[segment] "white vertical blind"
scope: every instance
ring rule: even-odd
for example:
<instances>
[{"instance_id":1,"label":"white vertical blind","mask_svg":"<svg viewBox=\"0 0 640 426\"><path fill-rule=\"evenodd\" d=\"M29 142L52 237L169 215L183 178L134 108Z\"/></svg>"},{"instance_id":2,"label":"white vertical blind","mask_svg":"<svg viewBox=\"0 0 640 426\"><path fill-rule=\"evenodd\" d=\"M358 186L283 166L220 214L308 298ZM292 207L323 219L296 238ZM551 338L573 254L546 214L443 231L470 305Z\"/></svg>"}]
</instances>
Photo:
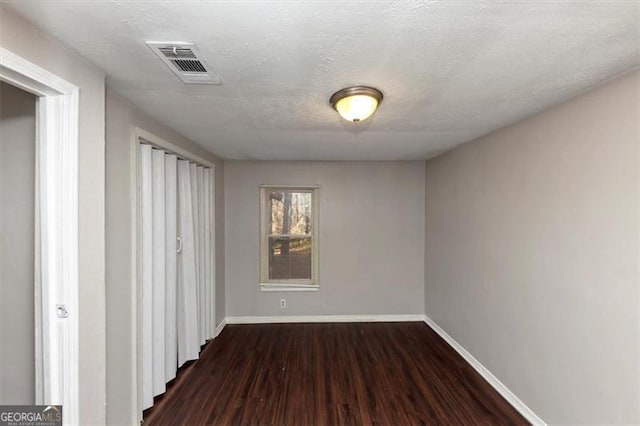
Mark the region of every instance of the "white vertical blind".
<instances>
[{"instance_id":1,"label":"white vertical blind","mask_svg":"<svg viewBox=\"0 0 640 426\"><path fill-rule=\"evenodd\" d=\"M204 344L209 337L207 323L208 313L208 309L209 304L206 298L207 288L205 275L207 260L205 252L205 241L207 238L204 225L205 223L204 210L204 206L206 202L206 198L204 192L204 167L198 166L196 172L197 186L198 196L197 211L199 235L197 249L199 262L198 266L199 272L198 276L200 285L199 300L199 312L201 312L199 328L200 328L200 342Z\"/></svg>"},{"instance_id":2,"label":"white vertical blind","mask_svg":"<svg viewBox=\"0 0 640 426\"><path fill-rule=\"evenodd\" d=\"M152 305L152 324L153 392L154 396L164 393L165 389L164 371L165 365L165 290L166 283L165 278L166 274L165 263L166 254L165 233L165 165L164 152L159 150L152 150L152 206L153 226L152 231L153 251L152 255L153 273L152 292L153 296Z\"/></svg>"},{"instance_id":3,"label":"white vertical blind","mask_svg":"<svg viewBox=\"0 0 640 426\"><path fill-rule=\"evenodd\" d=\"M200 237L199 233L194 233L194 240L195 278L196 285L197 301L198 305L196 310L197 312L197 334L199 343L203 345L202 335L202 317L203 313L201 303L201 283L200 258L201 254L199 249L200 245ZM198 187L197 170L197 164L190 164L191 201L192 200L191 210L194 229L197 228L199 224L199 197L200 195Z\"/></svg>"},{"instance_id":4,"label":"white vertical blind","mask_svg":"<svg viewBox=\"0 0 640 426\"><path fill-rule=\"evenodd\" d=\"M152 201L152 148L147 145L140 145L139 157L140 206L139 217L140 228L139 245L139 284L141 300L140 306L141 310L142 345L141 349L142 367L142 400L143 408L147 408L153 405L153 353L153 335L152 331L153 315L152 305L153 299L152 285L153 281L153 224Z\"/></svg>"},{"instance_id":5,"label":"white vertical blind","mask_svg":"<svg viewBox=\"0 0 640 426\"><path fill-rule=\"evenodd\" d=\"M212 220L211 192L212 194L210 169L205 168L203 174L203 192L205 202L202 203L204 210L204 259L206 259L204 283L213 283L212 271L213 267L213 259L211 247L211 224ZM212 316L213 310L213 285L207 285L204 300L204 304L206 312L206 336L209 338L213 336L214 328L214 320Z\"/></svg>"},{"instance_id":6,"label":"white vertical blind","mask_svg":"<svg viewBox=\"0 0 640 426\"><path fill-rule=\"evenodd\" d=\"M178 189L179 211L178 230L182 243L182 249L179 256L178 267L179 272L178 279L178 307L177 311L178 321L178 366L183 365L186 361L197 359L199 350L198 310L197 297L197 277L195 241L197 235L194 231L192 181L190 174L190 163L185 160L178 160Z\"/></svg>"},{"instance_id":7,"label":"white vertical blind","mask_svg":"<svg viewBox=\"0 0 640 426\"><path fill-rule=\"evenodd\" d=\"M213 336L213 267L211 243L211 229L212 173L210 169L193 163L142 143L139 149L139 203L138 268L141 321L141 374L142 410L153 406L153 398L166 390L166 383L175 378L177 369L187 361L198 358L201 345Z\"/></svg>"},{"instance_id":8,"label":"white vertical blind","mask_svg":"<svg viewBox=\"0 0 640 426\"><path fill-rule=\"evenodd\" d=\"M165 326L165 383L176 377L177 365L177 326L176 322L177 312L177 210L177 156L168 153L165 157L165 231L166 263L165 267L166 273Z\"/></svg>"}]
</instances>

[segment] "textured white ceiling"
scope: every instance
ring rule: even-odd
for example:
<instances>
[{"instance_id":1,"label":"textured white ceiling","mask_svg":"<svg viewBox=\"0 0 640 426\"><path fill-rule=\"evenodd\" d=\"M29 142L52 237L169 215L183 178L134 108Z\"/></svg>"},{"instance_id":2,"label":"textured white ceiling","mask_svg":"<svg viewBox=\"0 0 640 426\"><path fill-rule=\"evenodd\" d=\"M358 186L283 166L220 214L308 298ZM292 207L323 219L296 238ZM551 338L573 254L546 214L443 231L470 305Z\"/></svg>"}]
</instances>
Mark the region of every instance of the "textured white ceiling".
<instances>
[{"instance_id":1,"label":"textured white ceiling","mask_svg":"<svg viewBox=\"0 0 640 426\"><path fill-rule=\"evenodd\" d=\"M99 1L23 1L8 2L13 9L72 47L108 73L108 86L159 120L222 157L235 159L378 160L424 159L527 116L640 64L639 1L521 1L333 2L258 2L254 3ZM210 65L223 80L223 86L185 86L144 45L145 40L196 42ZM353 84L373 85L384 92L385 98L375 117L356 126L341 120L327 103L332 92Z\"/></svg>"}]
</instances>

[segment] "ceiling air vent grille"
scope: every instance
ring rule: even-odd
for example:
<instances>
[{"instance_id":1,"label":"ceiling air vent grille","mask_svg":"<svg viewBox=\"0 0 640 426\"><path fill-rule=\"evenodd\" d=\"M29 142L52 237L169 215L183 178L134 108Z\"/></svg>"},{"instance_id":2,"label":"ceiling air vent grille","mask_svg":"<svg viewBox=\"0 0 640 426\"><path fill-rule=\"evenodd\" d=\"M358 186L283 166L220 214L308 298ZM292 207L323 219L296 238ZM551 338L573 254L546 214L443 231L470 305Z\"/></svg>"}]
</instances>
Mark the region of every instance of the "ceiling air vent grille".
<instances>
[{"instance_id":1,"label":"ceiling air vent grille","mask_svg":"<svg viewBox=\"0 0 640 426\"><path fill-rule=\"evenodd\" d=\"M183 72L206 73L207 71L201 62L197 60L188 60L178 59L176 60L171 60L172 63Z\"/></svg>"},{"instance_id":2,"label":"ceiling air vent grille","mask_svg":"<svg viewBox=\"0 0 640 426\"><path fill-rule=\"evenodd\" d=\"M170 58L191 58L195 59L196 56L192 49L187 47L181 47L174 45L172 46L159 47L158 49L165 57Z\"/></svg>"},{"instance_id":3,"label":"ceiling air vent grille","mask_svg":"<svg viewBox=\"0 0 640 426\"><path fill-rule=\"evenodd\" d=\"M194 43L182 42L146 42L147 46L186 84L209 84L220 85L222 80L215 74L202 58L202 56Z\"/></svg>"}]
</instances>

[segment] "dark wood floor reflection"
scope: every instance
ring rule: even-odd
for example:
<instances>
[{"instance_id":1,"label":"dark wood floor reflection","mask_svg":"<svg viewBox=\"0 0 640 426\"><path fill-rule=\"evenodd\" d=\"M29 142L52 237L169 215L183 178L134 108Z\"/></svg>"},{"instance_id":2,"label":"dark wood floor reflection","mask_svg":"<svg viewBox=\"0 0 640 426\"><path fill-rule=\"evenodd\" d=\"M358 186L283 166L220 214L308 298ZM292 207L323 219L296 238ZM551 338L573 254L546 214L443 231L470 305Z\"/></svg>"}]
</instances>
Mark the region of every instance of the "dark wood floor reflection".
<instances>
[{"instance_id":1,"label":"dark wood floor reflection","mask_svg":"<svg viewBox=\"0 0 640 426\"><path fill-rule=\"evenodd\" d=\"M145 424L160 425L192 425L207 424L230 425L410 425L469 425L528 424L525 420L450 347L424 323L336 323L321 324L228 325L216 340L206 346L199 360L183 372L170 389L145 416Z\"/></svg>"}]
</instances>

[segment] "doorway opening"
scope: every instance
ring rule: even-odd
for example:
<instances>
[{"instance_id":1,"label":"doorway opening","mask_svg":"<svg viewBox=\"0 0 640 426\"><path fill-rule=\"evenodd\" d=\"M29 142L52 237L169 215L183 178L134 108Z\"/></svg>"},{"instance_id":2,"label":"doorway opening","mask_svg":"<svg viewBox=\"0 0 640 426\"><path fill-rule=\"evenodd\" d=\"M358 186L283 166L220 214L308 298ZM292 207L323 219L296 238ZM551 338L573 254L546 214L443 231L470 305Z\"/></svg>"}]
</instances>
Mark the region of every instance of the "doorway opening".
<instances>
[{"instance_id":1,"label":"doorway opening","mask_svg":"<svg viewBox=\"0 0 640 426\"><path fill-rule=\"evenodd\" d=\"M35 64L4 48L0 48L0 81L29 93L35 96L34 194L33 261L34 387L33 391L35 403L45 405L63 405L63 424L77 424L79 420L79 348L78 331L79 327L78 282L78 127L79 88ZM12 210L14 206L3 206L3 210ZM9 254L2 251L3 260Z\"/></svg>"},{"instance_id":2,"label":"doorway opening","mask_svg":"<svg viewBox=\"0 0 640 426\"><path fill-rule=\"evenodd\" d=\"M0 340L0 403L10 405L35 404L35 397L35 213L36 99L34 95L9 84L0 81L0 295Z\"/></svg>"}]
</instances>

